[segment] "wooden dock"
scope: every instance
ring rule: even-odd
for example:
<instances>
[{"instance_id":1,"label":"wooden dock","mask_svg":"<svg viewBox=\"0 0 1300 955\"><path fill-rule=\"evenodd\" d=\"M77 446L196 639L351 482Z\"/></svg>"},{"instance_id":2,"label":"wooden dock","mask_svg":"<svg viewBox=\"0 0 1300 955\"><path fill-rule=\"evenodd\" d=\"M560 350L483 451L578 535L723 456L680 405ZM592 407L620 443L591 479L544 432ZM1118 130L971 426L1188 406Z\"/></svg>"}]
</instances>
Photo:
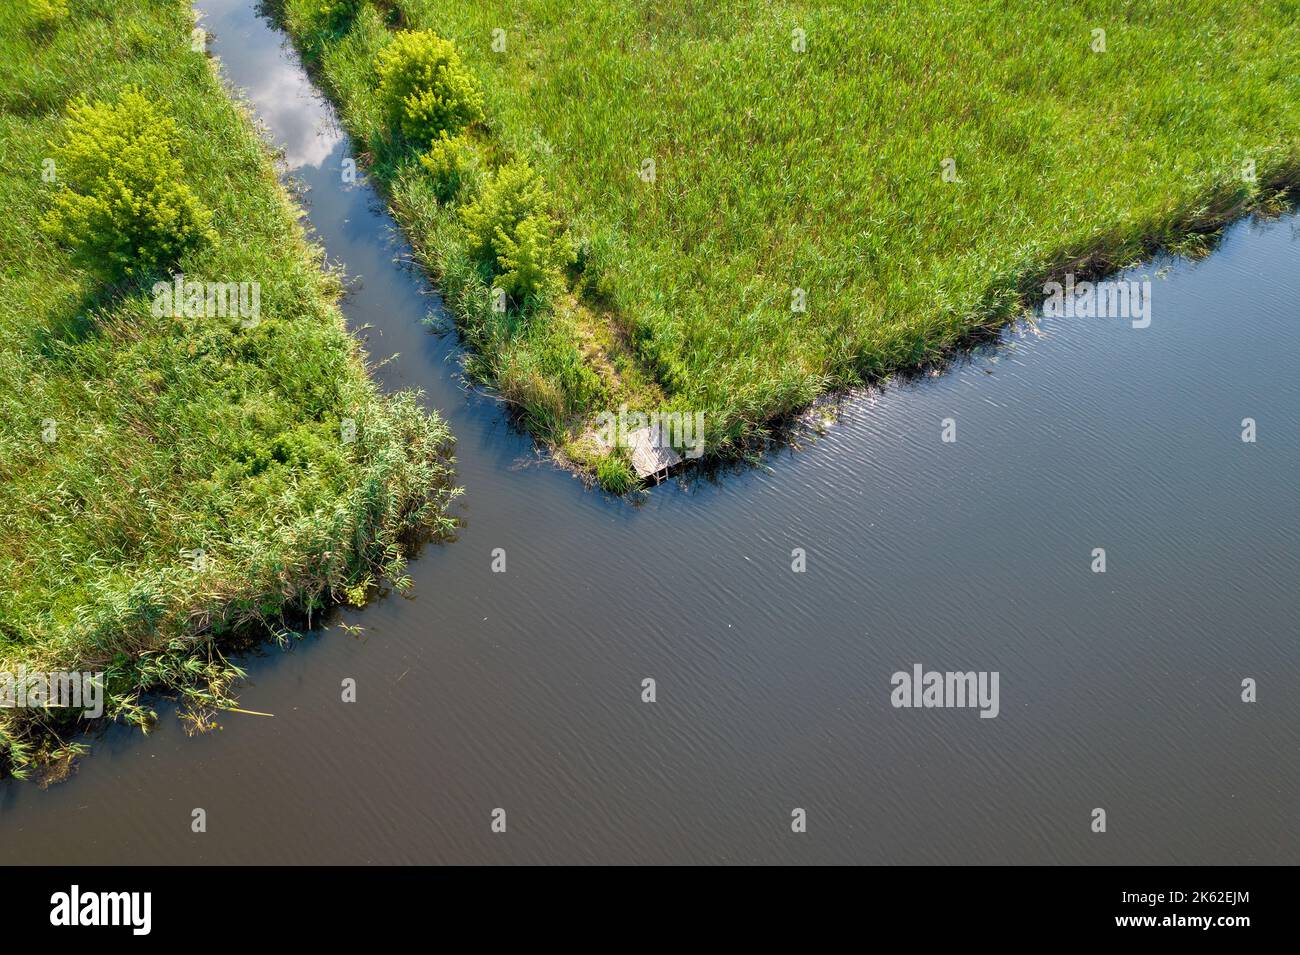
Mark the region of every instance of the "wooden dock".
<instances>
[{"instance_id":1,"label":"wooden dock","mask_svg":"<svg viewBox=\"0 0 1300 955\"><path fill-rule=\"evenodd\" d=\"M663 440L657 429L646 427L629 433L627 437L630 448L633 467L639 479L653 478L657 485L667 475L669 470L683 460L681 456Z\"/></svg>"}]
</instances>

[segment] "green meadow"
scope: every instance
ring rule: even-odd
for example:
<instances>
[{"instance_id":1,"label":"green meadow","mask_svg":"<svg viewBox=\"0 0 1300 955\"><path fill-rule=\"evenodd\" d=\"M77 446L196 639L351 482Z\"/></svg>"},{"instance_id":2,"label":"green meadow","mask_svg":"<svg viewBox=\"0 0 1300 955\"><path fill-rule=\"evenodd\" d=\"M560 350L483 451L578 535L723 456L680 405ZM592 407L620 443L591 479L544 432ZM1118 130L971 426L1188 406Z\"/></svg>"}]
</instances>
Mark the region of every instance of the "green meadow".
<instances>
[{"instance_id":1,"label":"green meadow","mask_svg":"<svg viewBox=\"0 0 1300 955\"><path fill-rule=\"evenodd\" d=\"M377 585L404 585L403 559L418 541L450 529L446 508L454 494L450 436L441 419L422 410L414 394L380 395L336 305L339 283L304 234L267 149L192 39L193 14L184 0L22 0L0 13L0 391L0 672L104 671L109 714L149 723L140 692L161 686L181 693L197 722L224 704L234 669L222 654L236 640L290 634L334 601L362 602ZM55 709L0 709L0 767L21 775L79 752L67 733L76 725ZM193 297L177 279L202 285Z\"/></svg>"},{"instance_id":2,"label":"green meadow","mask_svg":"<svg viewBox=\"0 0 1300 955\"><path fill-rule=\"evenodd\" d=\"M599 412L618 409L704 411L710 455L739 453L819 395L941 360L957 345L997 326L1040 297L1045 280L1066 273L1103 274L1162 248L1191 252L1206 248L1221 225L1252 210L1277 208L1300 181L1300 7L1292 0L1183 0L989 3L972 0L886 0L880 3L716 2L605 3L592 0L381 0L286 0L284 20L331 93L426 266L441 284L470 349L469 370L498 389L540 438L582 465L606 464L583 438ZM453 41L482 92L482 114L461 137L473 148L473 169L449 190L444 167L418 160L429 144L396 135L378 96L377 56L400 30L430 30ZM548 296L493 311L488 304L502 270L473 251L455 207L469 205L504 165L521 159L537 172L569 252L555 261L565 281Z\"/></svg>"}]
</instances>

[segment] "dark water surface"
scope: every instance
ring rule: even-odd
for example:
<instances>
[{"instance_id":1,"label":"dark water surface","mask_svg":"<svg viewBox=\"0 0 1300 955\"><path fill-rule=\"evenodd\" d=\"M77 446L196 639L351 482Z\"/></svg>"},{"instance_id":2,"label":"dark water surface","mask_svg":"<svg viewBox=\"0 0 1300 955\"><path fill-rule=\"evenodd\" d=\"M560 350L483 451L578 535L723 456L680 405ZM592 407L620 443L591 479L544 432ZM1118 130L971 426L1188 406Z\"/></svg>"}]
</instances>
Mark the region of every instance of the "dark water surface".
<instances>
[{"instance_id":1,"label":"dark water surface","mask_svg":"<svg viewBox=\"0 0 1300 955\"><path fill-rule=\"evenodd\" d=\"M826 438L720 480L659 488L639 507L592 492L540 459L491 400L458 384L456 343L421 326L437 299L399 258L407 251L369 188L340 181L349 147L278 33L251 12L250 0L201 0L214 50L282 145L327 256L359 283L345 310L377 359L401 353L380 372L386 387L422 387L455 429L466 525L457 544L428 548L412 566L414 599L392 596L341 618L366 629L355 637L334 626L285 652L270 649L250 659L240 705L274 718L226 714L221 732L189 740L167 708L154 735L110 728L71 782L43 792L31 785L0 785L0 832L6 861L219 863L396 862L873 862L1300 863L1300 649L1297 645L1300 220L1239 224L1205 261L1156 263L1150 328L1115 319L1043 320L937 377L856 398ZM1000 672L1000 716L985 720L971 709L892 709L890 675L912 667ZM1107 548L1108 572L1090 573L1092 548ZM1258 703L1239 701L1244 677L1258 680ZM957 419L957 443L940 442L941 419ZM1258 443L1240 441L1244 417L1258 420ZM1093 807L1107 810L1107 833L1089 831ZM793 808L807 809L807 833L790 832ZM508 573L491 573L491 551L506 549ZM644 677L656 679L658 703L640 702ZM190 832L193 808L206 809L208 832ZM791 573L794 547L807 549L807 573ZM357 703L340 702L340 682L353 677ZM507 810L507 833L490 831L494 808Z\"/></svg>"}]
</instances>

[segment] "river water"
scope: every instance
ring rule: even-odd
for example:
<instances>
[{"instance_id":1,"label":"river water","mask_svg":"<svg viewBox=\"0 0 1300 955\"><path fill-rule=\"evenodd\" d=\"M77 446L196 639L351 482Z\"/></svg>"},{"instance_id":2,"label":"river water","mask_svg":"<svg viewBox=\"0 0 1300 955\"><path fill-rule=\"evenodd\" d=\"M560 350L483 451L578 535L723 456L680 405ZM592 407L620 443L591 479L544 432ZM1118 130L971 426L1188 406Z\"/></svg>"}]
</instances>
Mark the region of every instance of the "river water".
<instances>
[{"instance_id":1,"label":"river water","mask_svg":"<svg viewBox=\"0 0 1300 955\"><path fill-rule=\"evenodd\" d=\"M377 360L399 354L379 372L386 387L421 387L457 433L464 527L457 543L427 548L412 566L414 597L385 597L283 652L272 647L249 657L241 706L275 716L225 715L222 731L187 739L165 700L153 735L110 727L70 782L48 789L0 784L0 832L6 861L213 863L559 862L1300 863L1300 648L1297 644L1300 295L1300 219L1239 223L1204 261L1157 261L1124 277L1153 279L1151 327L1105 318L1048 319L1017 328L938 375L854 397L824 438L770 454L763 466L658 488L639 505L595 493L541 459L493 400L458 381L458 343L422 325L438 305L373 192L340 176L350 146L278 33L243 0L200 0L215 52L280 144L320 242L356 283L344 309ZM983 720L976 709L894 709L890 675L914 666L999 673L999 716ZM343 679L357 680L357 702L341 702ZM207 832L191 832L192 809L206 810ZM1240 440L1245 417L1257 420L1258 441ZM1245 678L1257 680L1258 702L1240 700ZM1091 572L1095 547L1106 548L1106 573ZM792 572L792 549L806 550L807 572ZM507 573L492 573L493 549L505 549ZM792 832L792 810L806 810L807 832ZM1092 832L1093 809L1106 810L1106 833ZM943 419L955 419L957 441L941 441ZM643 679L655 680L656 702L642 702ZM506 810L506 832L491 829L496 808Z\"/></svg>"}]
</instances>

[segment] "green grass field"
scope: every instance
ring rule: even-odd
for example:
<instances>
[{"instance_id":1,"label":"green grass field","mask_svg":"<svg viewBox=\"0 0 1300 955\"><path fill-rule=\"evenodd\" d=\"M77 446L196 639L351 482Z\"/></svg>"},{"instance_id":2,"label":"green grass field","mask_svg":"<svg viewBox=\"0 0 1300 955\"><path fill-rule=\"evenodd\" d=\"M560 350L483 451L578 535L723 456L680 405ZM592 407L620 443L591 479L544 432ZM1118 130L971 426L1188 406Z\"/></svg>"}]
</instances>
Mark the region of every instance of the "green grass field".
<instances>
[{"instance_id":1,"label":"green grass field","mask_svg":"<svg viewBox=\"0 0 1300 955\"><path fill-rule=\"evenodd\" d=\"M331 33L312 32L300 10L314 0L289 0L289 25L342 106L346 123L376 159L373 169L433 274L442 281L473 352L470 367L514 402L540 437L582 459L575 442L597 412L619 406L706 411L710 453L733 452L815 396L937 360L974 332L999 325L1036 297L1049 276L1124 266L1157 248L1194 249L1227 220L1276 203L1300 181L1300 5L1291 0L1011 3L942 0L839 4L669 0L651 5L565 0L383 0ZM485 118L477 131L488 169L519 155L539 169L579 255L569 291L544 312L506 320L484 312L482 282L467 272L454 218L432 195L413 159L389 149L374 97L373 55L401 28L433 30L455 41L485 92ZM641 176L644 160L654 161L654 182ZM795 310L796 288L806 292L806 311ZM504 31L504 50L493 50L494 30Z\"/></svg>"},{"instance_id":2,"label":"green grass field","mask_svg":"<svg viewBox=\"0 0 1300 955\"><path fill-rule=\"evenodd\" d=\"M421 410L413 395L380 396L336 306L338 278L322 273L320 255L307 243L263 143L220 85L209 58L191 48L192 13L184 0L76 0L44 27L22 19L23 3L0 14L0 415L0 671L106 670L111 713L147 719L137 701L140 690L158 685L180 689L198 704L216 702L232 671L219 656L223 638L286 631L333 600L361 600L372 585L401 576L403 550L416 537L448 529L446 505L453 494L450 437L444 423ZM42 176L76 97L112 103L137 85L178 130L183 179L211 212L212 242L177 263L189 279L260 283L260 318L154 315L153 274L118 277L81 260L41 230L60 180ZM54 711L0 709L0 769L17 770L70 752Z\"/></svg>"}]
</instances>

